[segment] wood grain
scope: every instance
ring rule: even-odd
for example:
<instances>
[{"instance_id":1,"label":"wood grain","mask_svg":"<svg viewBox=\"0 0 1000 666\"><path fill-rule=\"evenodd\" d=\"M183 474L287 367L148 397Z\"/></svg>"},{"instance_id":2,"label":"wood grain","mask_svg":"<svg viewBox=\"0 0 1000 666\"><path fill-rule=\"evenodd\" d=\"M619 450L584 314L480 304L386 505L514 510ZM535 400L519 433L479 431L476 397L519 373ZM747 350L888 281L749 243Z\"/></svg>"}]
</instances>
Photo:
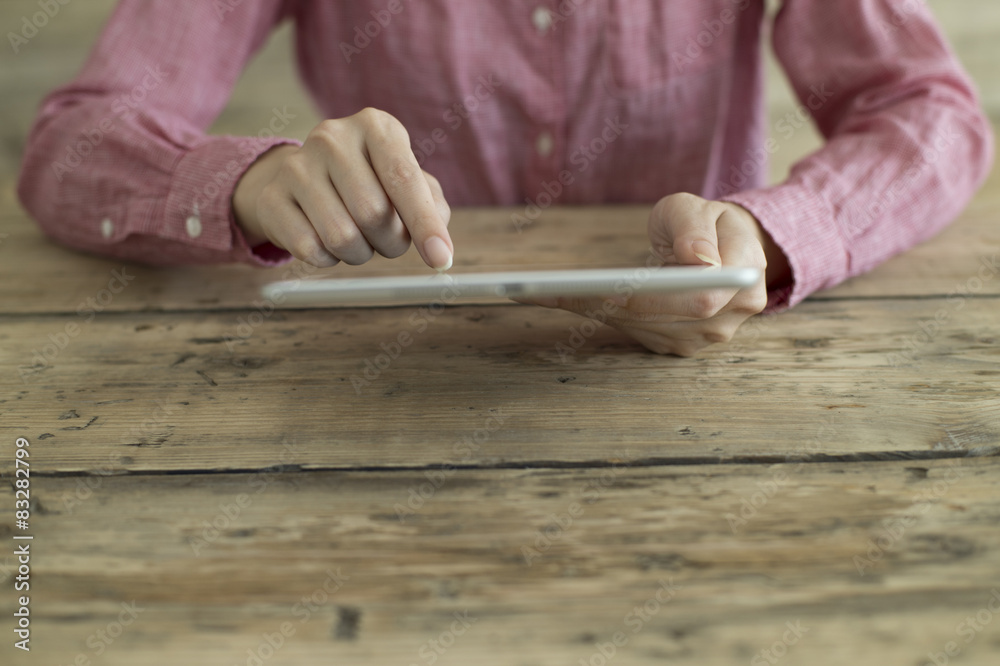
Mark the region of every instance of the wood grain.
<instances>
[{"instance_id":1,"label":"wood grain","mask_svg":"<svg viewBox=\"0 0 1000 666\"><path fill-rule=\"evenodd\" d=\"M757 466L635 467L577 470L457 471L401 522L394 507L428 480L420 473L345 472L237 475L102 477L89 489L80 477L35 478L36 508L33 610L38 638L29 663L67 663L79 652L93 659L98 630L118 621L122 602L143 609L95 664L240 663L286 622L295 630L266 664L426 664L419 650L451 628L455 613L466 613L471 626L440 657L440 664L578 664L621 631L629 640L617 653L617 664L745 664L781 639L789 622L808 630L788 649L787 664L913 666L955 639L961 646L961 664L994 665L1000 642L996 617L967 643L956 635L956 626L986 607L1000 581L1000 532L996 527L1000 460L982 460ZM632 610L654 599L661 580L677 588L672 598L640 616ZM730 523L747 501L759 505L744 524ZM307 616L300 600L322 590L326 580L333 594L319 594ZM10 595L1 596L0 609L10 612Z\"/></svg>"},{"instance_id":2,"label":"wood grain","mask_svg":"<svg viewBox=\"0 0 1000 666\"><path fill-rule=\"evenodd\" d=\"M0 372L8 398L0 404L5 429L30 438L44 453L39 463L47 471L84 471L106 466L136 470L250 469L269 466L282 441L295 439L303 468L383 467L453 464L565 464L616 459L627 448L643 459L703 461L822 454L862 457L927 455L954 437L965 450L995 450L1000 443L1000 351L995 298L969 298L959 306L944 299L814 302L746 327L733 344L713 347L692 359L654 356L609 327L597 328L572 314L527 306L445 308L438 315L412 308L277 312L255 329L240 329L241 313L102 314L89 323L83 317L8 317L0 333L4 350ZM459 442L475 436L489 439L470 457L456 455ZM55 351L53 340L67 344L52 360L37 355ZM410 345L398 345L401 332L410 335ZM939 312L944 322L936 331L931 326ZM80 328L74 338L66 334L70 323ZM475 435L490 423L496 431Z\"/></svg>"}]
</instances>

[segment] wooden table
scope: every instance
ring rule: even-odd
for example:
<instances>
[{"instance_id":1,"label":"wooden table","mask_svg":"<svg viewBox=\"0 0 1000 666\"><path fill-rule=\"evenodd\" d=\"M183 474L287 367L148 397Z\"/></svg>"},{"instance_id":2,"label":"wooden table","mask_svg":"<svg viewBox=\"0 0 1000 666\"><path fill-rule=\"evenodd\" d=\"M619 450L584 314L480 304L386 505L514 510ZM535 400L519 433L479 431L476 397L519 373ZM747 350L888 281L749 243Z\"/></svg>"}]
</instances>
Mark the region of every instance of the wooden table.
<instances>
[{"instance_id":1,"label":"wooden table","mask_svg":"<svg viewBox=\"0 0 1000 666\"><path fill-rule=\"evenodd\" d=\"M938 238L786 313L749 322L735 341L688 359L655 356L607 327L595 329L571 314L511 304L450 307L415 316L416 308L273 311L258 301L257 287L288 272L242 267L152 269L80 255L50 244L16 206L10 184L0 192L0 390L5 509L3 513L3 664L605 664L924 664L931 653L964 666L996 664L1000 646L1000 582L1000 279L994 267L1000 244L1000 178L995 174L961 219ZM459 270L630 265L644 255L645 208L550 209L519 234L508 210L459 210L452 221ZM31 534L31 655L11 648L15 535ZM12 514L15 441L30 441L31 528L18 531ZM377 262L353 272L375 274L418 268L413 250L399 262ZM391 343L405 330L413 342L396 353Z\"/></svg>"}]
</instances>

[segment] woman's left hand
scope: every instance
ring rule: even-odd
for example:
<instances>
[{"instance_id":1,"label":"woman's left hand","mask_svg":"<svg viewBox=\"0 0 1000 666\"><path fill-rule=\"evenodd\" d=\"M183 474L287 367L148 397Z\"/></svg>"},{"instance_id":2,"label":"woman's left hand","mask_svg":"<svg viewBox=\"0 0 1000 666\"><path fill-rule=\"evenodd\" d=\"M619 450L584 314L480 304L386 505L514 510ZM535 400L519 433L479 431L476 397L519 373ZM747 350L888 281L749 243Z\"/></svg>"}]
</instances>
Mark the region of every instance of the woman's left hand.
<instances>
[{"instance_id":1,"label":"woman's left hand","mask_svg":"<svg viewBox=\"0 0 1000 666\"><path fill-rule=\"evenodd\" d=\"M662 265L703 266L713 265L759 268L770 280L763 278L752 287L740 289L715 289L692 292L623 294L607 297L560 297L517 300L547 307L557 307L586 316L602 310L607 316L606 323L624 332L655 353L691 356L707 345L730 341L744 321L763 310L767 303L767 284L787 280L789 271L786 259L752 214L736 204L706 200L691 194L680 193L668 196L660 200L651 212L648 225L648 233L652 249Z\"/></svg>"}]
</instances>

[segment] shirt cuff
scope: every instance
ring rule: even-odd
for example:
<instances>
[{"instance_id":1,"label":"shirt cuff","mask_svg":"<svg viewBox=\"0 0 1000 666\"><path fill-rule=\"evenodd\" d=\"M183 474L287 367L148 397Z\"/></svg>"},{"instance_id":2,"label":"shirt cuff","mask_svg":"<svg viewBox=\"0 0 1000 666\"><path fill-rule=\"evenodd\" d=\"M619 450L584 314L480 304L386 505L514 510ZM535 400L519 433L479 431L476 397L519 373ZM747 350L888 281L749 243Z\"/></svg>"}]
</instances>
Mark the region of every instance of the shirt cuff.
<instances>
[{"instance_id":1,"label":"shirt cuff","mask_svg":"<svg viewBox=\"0 0 1000 666\"><path fill-rule=\"evenodd\" d=\"M767 311L779 311L795 306L813 292L836 285L847 277L849 258L829 206L816 194L799 184L784 184L773 187L735 193L720 199L739 205L752 213L786 256L792 273L792 284L769 290Z\"/></svg>"},{"instance_id":2,"label":"shirt cuff","mask_svg":"<svg viewBox=\"0 0 1000 666\"><path fill-rule=\"evenodd\" d=\"M247 170L262 154L279 145L302 145L294 140L279 138L264 139L251 137L212 136L201 142L185 154L174 169L164 213L165 223L158 233L164 238L193 245L219 253L219 262L239 262L262 266L278 266L291 260L291 254L269 243L250 247L242 230L237 223L231 202L236 185Z\"/></svg>"}]
</instances>

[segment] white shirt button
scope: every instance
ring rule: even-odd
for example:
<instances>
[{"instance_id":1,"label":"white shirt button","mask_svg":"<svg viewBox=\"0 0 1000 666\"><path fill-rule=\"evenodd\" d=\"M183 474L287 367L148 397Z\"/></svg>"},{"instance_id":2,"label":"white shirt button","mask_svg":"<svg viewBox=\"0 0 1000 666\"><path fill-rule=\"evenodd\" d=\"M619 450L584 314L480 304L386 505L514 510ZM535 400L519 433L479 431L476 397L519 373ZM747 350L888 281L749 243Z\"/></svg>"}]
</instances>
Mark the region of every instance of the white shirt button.
<instances>
[{"instance_id":1,"label":"white shirt button","mask_svg":"<svg viewBox=\"0 0 1000 666\"><path fill-rule=\"evenodd\" d=\"M543 132L536 138L536 152L542 157L547 157L551 154L554 147L554 139L550 132Z\"/></svg>"},{"instance_id":2,"label":"white shirt button","mask_svg":"<svg viewBox=\"0 0 1000 666\"><path fill-rule=\"evenodd\" d=\"M187 233L191 238L196 238L200 236L202 232L202 224L200 218L196 216L191 216L187 218L185 226Z\"/></svg>"},{"instance_id":3,"label":"white shirt button","mask_svg":"<svg viewBox=\"0 0 1000 666\"><path fill-rule=\"evenodd\" d=\"M552 17L550 11L546 7L540 6L532 12L532 21L537 30L541 33L545 33L552 25Z\"/></svg>"},{"instance_id":4,"label":"white shirt button","mask_svg":"<svg viewBox=\"0 0 1000 666\"><path fill-rule=\"evenodd\" d=\"M114 225L111 219L106 218L101 221L100 226L100 230L101 234L105 239L109 239L113 235L114 231Z\"/></svg>"}]
</instances>

